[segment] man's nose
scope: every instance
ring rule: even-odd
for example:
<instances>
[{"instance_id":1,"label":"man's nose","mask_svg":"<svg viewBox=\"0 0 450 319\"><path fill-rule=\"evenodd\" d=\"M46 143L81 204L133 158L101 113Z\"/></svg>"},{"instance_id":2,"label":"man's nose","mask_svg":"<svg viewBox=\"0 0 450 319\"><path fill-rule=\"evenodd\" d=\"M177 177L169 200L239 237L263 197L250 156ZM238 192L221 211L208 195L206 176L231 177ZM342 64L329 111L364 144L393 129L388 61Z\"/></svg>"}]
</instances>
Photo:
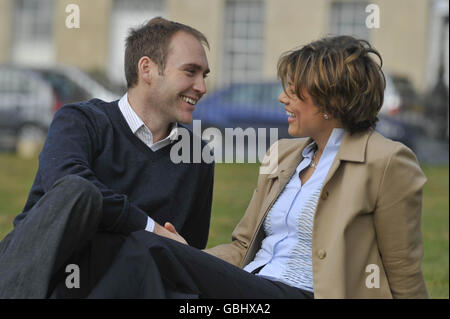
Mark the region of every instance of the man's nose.
<instances>
[{"instance_id":1,"label":"man's nose","mask_svg":"<svg viewBox=\"0 0 450 319\"><path fill-rule=\"evenodd\" d=\"M203 76L201 77L200 77L195 81L193 89L200 94L203 95L207 92L205 78L204 80Z\"/></svg>"}]
</instances>

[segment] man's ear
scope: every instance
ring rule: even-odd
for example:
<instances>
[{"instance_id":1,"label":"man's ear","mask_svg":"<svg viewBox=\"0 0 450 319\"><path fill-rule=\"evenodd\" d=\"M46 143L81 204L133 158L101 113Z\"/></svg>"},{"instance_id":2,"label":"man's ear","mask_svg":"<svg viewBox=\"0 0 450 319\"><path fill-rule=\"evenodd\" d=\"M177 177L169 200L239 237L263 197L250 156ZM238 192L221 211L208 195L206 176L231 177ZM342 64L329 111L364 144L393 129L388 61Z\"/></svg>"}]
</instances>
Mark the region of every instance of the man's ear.
<instances>
[{"instance_id":1,"label":"man's ear","mask_svg":"<svg viewBox=\"0 0 450 319\"><path fill-rule=\"evenodd\" d=\"M152 77L157 66L149 57L145 56L144 56L139 59L138 64L138 79L149 85L151 83Z\"/></svg>"}]
</instances>

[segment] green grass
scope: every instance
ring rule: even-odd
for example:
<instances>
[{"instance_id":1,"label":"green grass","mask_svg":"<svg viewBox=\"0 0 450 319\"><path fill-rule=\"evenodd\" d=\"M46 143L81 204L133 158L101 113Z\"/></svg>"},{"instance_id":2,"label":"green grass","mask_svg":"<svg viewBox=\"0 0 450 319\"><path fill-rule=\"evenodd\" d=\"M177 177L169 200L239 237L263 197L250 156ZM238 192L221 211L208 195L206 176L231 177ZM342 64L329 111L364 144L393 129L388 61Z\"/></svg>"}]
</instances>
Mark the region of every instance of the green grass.
<instances>
[{"instance_id":1,"label":"green grass","mask_svg":"<svg viewBox=\"0 0 450 319\"><path fill-rule=\"evenodd\" d=\"M431 298L449 298L449 165L438 167L424 167L424 172L428 179L424 189L423 212L422 226L424 242L424 249L425 253L422 267Z\"/></svg>"},{"instance_id":2,"label":"green grass","mask_svg":"<svg viewBox=\"0 0 450 319\"><path fill-rule=\"evenodd\" d=\"M424 166L423 169L428 179L424 192L422 225L425 248L425 254L422 267L429 292L431 298L449 298L449 248L448 244L449 206L449 166ZM231 238L231 232L244 213L256 185L259 165L255 164L216 164L214 192L211 225L208 247L214 246L220 243L229 242ZM23 208L37 168L37 159L25 160L10 154L0 154L0 240L12 229L12 220Z\"/></svg>"},{"instance_id":3,"label":"green grass","mask_svg":"<svg viewBox=\"0 0 450 319\"><path fill-rule=\"evenodd\" d=\"M215 171L215 177L212 210L212 216L211 225L208 243L208 248L231 240L231 233L234 228L243 215L247 207L256 186L259 166L255 164L216 164Z\"/></svg>"},{"instance_id":4,"label":"green grass","mask_svg":"<svg viewBox=\"0 0 450 319\"><path fill-rule=\"evenodd\" d=\"M24 206L30 189L32 185L37 168L38 163L36 159L21 159L11 154L0 154L0 238L2 238L11 230L14 217L21 212Z\"/></svg>"}]
</instances>

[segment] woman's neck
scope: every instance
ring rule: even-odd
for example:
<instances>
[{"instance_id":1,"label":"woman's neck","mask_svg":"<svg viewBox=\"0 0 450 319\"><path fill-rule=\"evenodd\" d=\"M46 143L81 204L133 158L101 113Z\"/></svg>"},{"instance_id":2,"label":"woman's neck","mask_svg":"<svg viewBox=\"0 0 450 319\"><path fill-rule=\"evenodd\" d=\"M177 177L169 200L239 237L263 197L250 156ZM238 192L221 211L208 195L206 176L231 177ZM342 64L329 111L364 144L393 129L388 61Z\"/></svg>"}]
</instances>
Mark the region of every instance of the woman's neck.
<instances>
[{"instance_id":1,"label":"woman's neck","mask_svg":"<svg viewBox=\"0 0 450 319\"><path fill-rule=\"evenodd\" d=\"M320 157L320 156L323 152L327 144L332 132L334 128L331 128L325 131L321 131L321 134L312 138L316 144L317 148L316 153L316 158Z\"/></svg>"}]
</instances>

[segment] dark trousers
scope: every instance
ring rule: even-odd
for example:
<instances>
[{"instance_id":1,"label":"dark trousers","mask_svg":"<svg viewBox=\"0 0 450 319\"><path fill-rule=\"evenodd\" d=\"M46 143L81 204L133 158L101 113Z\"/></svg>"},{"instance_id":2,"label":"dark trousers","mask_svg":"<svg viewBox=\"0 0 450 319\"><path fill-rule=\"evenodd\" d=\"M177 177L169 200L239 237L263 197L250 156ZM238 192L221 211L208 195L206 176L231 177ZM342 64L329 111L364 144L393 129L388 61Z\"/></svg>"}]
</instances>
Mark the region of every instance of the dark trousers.
<instances>
[{"instance_id":1,"label":"dark trousers","mask_svg":"<svg viewBox=\"0 0 450 319\"><path fill-rule=\"evenodd\" d=\"M231 299L235 298L268 299L275 298L306 299L313 298L313 294L309 292L257 276L195 248L181 244L175 241L144 231L140 231L132 234L127 238L109 270L90 294L89 298L154 298L181 297L218 298ZM171 294L176 291L176 295Z\"/></svg>"},{"instance_id":2,"label":"dark trousers","mask_svg":"<svg viewBox=\"0 0 450 319\"><path fill-rule=\"evenodd\" d=\"M102 212L102 195L95 186L81 177L71 175L58 180L52 187L35 205L28 214L0 243L0 298L100 298L297 298L313 298L312 294L290 286L258 277L197 249L145 231L138 231L127 236L104 232L97 232ZM65 272L67 264L76 264L80 271L80 287L66 287L66 279L69 274Z\"/></svg>"},{"instance_id":3,"label":"dark trousers","mask_svg":"<svg viewBox=\"0 0 450 319\"><path fill-rule=\"evenodd\" d=\"M52 187L34 206L27 215L0 243L0 298L46 298L53 275L60 269L64 269L66 261L78 250L86 245L93 237L98 227L102 210L102 195L95 186L83 178L73 175L69 175L57 181Z\"/></svg>"}]
</instances>

